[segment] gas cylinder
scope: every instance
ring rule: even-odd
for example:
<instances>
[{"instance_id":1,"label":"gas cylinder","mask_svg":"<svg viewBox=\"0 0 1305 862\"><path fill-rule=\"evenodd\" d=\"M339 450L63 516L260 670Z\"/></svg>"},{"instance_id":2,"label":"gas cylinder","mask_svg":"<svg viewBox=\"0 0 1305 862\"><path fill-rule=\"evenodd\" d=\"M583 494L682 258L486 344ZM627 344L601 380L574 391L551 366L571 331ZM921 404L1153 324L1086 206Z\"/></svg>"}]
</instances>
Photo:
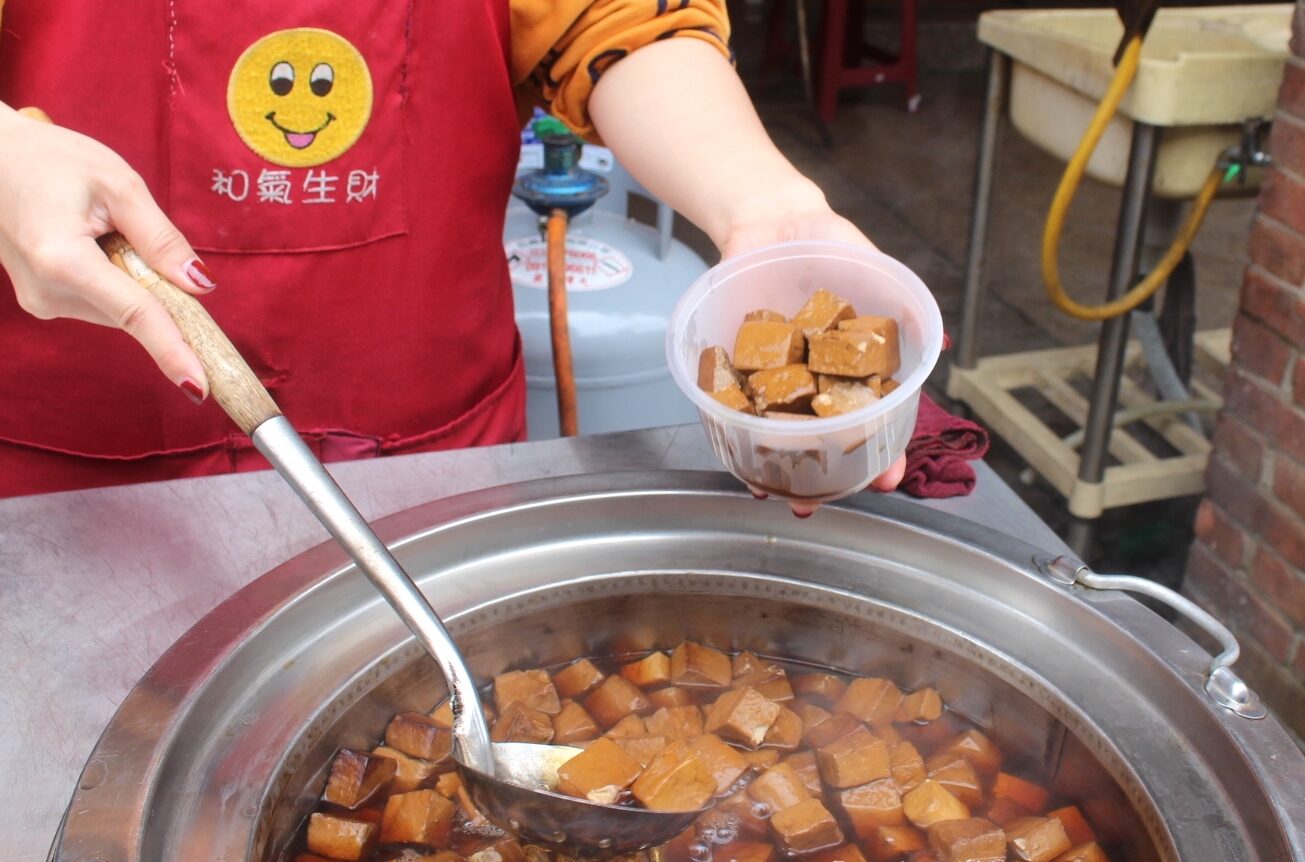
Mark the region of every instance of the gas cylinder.
<instances>
[{"instance_id":1,"label":"gas cylinder","mask_svg":"<svg viewBox=\"0 0 1305 862\"><path fill-rule=\"evenodd\" d=\"M653 199L614 159L609 149L586 144L579 165L603 176L610 191L570 221L567 237L567 292L569 328L581 434L594 434L698 421L696 410L671 379L665 356L665 336L670 314L679 297L708 267L701 257L672 236L673 210ZM527 415L530 440L558 437L557 401L550 342L546 249L538 215L515 198L508 206L503 243L513 283L516 321L523 341L528 390ZM629 217L629 196L638 194L657 203L657 227L646 225ZM542 145L528 138L523 143L519 175L535 170L543 164Z\"/></svg>"}]
</instances>

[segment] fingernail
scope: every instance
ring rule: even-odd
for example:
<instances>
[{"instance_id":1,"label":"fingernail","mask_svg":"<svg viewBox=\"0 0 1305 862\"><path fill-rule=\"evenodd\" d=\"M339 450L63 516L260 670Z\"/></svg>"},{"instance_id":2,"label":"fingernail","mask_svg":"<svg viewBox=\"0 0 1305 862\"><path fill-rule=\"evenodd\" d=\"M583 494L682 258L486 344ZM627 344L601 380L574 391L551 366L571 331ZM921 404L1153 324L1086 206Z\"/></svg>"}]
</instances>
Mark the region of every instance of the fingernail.
<instances>
[{"instance_id":1,"label":"fingernail","mask_svg":"<svg viewBox=\"0 0 1305 862\"><path fill-rule=\"evenodd\" d=\"M768 498L768 494L759 492L755 490L750 489L751 494L756 499L760 500L764 500Z\"/></svg>"},{"instance_id":2,"label":"fingernail","mask_svg":"<svg viewBox=\"0 0 1305 862\"><path fill-rule=\"evenodd\" d=\"M192 402L197 405L202 403L204 399L204 394L202 389L196 382L189 378L184 378L176 384Z\"/></svg>"},{"instance_id":3,"label":"fingernail","mask_svg":"<svg viewBox=\"0 0 1305 862\"><path fill-rule=\"evenodd\" d=\"M793 511L794 516L800 519L807 519L813 514L813 510L804 510L800 511L795 509L791 511Z\"/></svg>"},{"instance_id":4,"label":"fingernail","mask_svg":"<svg viewBox=\"0 0 1305 862\"><path fill-rule=\"evenodd\" d=\"M198 258L193 258L184 266L184 271L193 284L199 287L210 290L215 288L217 284L209 268Z\"/></svg>"}]
</instances>

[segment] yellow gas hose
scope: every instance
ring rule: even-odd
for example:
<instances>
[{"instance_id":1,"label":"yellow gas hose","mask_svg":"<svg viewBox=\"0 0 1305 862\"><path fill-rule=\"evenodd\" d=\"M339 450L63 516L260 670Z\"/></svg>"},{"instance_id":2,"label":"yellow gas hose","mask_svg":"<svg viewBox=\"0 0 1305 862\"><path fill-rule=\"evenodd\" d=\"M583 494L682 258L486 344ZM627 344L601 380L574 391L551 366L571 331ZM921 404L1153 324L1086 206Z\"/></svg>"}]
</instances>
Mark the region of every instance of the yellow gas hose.
<instances>
[{"instance_id":1,"label":"yellow gas hose","mask_svg":"<svg viewBox=\"0 0 1305 862\"><path fill-rule=\"evenodd\" d=\"M1112 301L1096 306L1082 305L1069 296L1061 281L1057 259L1058 247L1066 215L1094 150L1137 72L1142 46L1142 36L1134 36L1128 44L1108 88L1063 175L1052 202L1045 225L1042 248L1042 274L1048 295L1057 308L1078 319L1100 321L1128 313L1152 296L1167 279L1189 247L1224 177L1223 169L1216 165L1195 198L1191 211L1172 244L1153 271L1127 293Z\"/></svg>"}]
</instances>

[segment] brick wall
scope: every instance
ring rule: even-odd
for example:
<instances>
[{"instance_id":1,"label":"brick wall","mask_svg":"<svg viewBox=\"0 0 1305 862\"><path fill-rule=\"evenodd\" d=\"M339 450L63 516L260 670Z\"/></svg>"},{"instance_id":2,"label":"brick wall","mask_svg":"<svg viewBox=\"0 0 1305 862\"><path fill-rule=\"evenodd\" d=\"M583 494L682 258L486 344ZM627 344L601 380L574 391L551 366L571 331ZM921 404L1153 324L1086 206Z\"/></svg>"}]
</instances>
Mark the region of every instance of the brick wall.
<instances>
[{"instance_id":1,"label":"brick wall","mask_svg":"<svg viewBox=\"0 0 1305 862\"><path fill-rule=\"evenodd\" d=\"M1225 384L1226 404L1218 419L1207 477L1208 492L1196 515L1196 538L1188 562L1185 591L1235 630L1244 650L1238 671L1300 739L1305 739L1305 56L1305 7L1297 2L1291 50L1269 143L1274 163L1261 190L1249 244L1250 261L1242 284L1239 311L1233 326L1233 359Z\"/></svg>"}]
</instances>

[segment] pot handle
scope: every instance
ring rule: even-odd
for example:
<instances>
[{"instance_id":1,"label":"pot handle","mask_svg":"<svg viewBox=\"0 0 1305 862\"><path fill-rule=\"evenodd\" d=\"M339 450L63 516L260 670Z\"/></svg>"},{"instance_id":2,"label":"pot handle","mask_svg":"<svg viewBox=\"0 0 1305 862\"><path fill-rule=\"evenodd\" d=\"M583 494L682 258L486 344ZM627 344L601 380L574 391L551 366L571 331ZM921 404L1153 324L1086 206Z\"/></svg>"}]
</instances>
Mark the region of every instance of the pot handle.
<instances>
[{"instance_id":1,"label":"pot handle","mask_svg":"<svg viewBox=\"0 0 1305 862\"><path fill-rule=\"evenodd\" d=\"M1167 605L1201 628L1219 642L1223 650L1211 660L1204 687L1206 694L1218 705L1248 719L1266 718L1267 710L1258 697L1232 669L1240 654L1240 647L1234 634L1213 616L1188 599L1173 590L1147 579L1135 576L1098 574L1076 559L1066 556L1061 556L1042 563L1040 567L1053 580L1067 586L1078 585L1097 590L1116 590L1141 594Z\"/></svg>"}]
</instances>

